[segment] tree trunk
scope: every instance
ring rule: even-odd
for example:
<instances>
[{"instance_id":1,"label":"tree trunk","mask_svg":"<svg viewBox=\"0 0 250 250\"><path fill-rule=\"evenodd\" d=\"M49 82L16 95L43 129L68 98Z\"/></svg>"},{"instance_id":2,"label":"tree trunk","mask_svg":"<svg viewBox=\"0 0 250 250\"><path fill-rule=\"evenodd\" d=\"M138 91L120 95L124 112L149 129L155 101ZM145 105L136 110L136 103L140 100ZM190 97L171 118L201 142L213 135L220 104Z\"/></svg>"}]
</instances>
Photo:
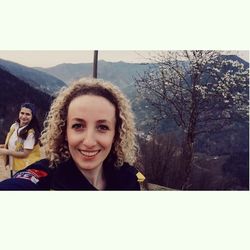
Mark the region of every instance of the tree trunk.
<instances>
[{"instance_id":1,"label":"tree trunk","mask_svg":"<svg viewBox=\"0 0 250 250\"><path fill-rule=\"evenodd\" d=\"M184 181L182 186L182 190L186 190L190 188L191 187L190 178L192 168L193 156L193 138L192 134L188 134L186 138L183 143L182 154L183 163L184 175Z\"/></svg>"}]
</instances>

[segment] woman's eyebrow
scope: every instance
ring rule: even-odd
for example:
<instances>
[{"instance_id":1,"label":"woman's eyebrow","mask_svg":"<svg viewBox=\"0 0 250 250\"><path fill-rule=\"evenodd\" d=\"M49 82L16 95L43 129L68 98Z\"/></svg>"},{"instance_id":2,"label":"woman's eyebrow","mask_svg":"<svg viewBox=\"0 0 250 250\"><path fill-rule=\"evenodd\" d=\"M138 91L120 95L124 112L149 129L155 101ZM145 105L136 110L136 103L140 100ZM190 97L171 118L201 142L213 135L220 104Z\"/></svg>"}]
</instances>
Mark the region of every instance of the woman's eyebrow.
<instances>
[{"instance_id":1,"label":"woman's eyebrow","mask_svg":"<svg viewBox=\"0 0 250 250\"><path fill-rule=\"evenodd\" d=\"M111 123L113 122L105 119L102 119L97 121L98 124L103 123Z\"/></svg>"},{"instance_id":2,"label":"woman's eyebrow","mask_svg":"<svg viewBox=\"0 0 250 250\"><path fill-rule=\"evenodd\" d=\"M30 113L22 112L22 111L19 113L23 114L30 115Z\"/></svg>"},{"instance_id":3,"label":"woman's eyebrow","mask_svg":"<svg viewBox=\"0 0 250 250\"><path fill-rule=\"evenodd\" d=\"M74 119L73 117L71 121L74 122L81 122L79 123L87 122L85 120L81 118L75 117ZM101 119L96 121L97 124L106 123L111 123L113 122L105 119Z\"/></svg>"},{"instance_id":4,"label":"woman's eyebrow","mask_svg":"<svg viewBox=\"0 0 250 250\"><path fill-rule=\"evenodd\" d=\"M75 117L76 118L72 118L73 121L80 122L85 122L85 120L84 119Z\"/></svg>"},{"instance_id":5,"label":"woman's eyebrow","mask_svg":"<svg viewBox=\"0 0 250 250\"><path fill-rule=\"evenodd\" d=\"M107 120L103 119L96 121L99 123L107 122Z\"/></svg>"}]
</instances>

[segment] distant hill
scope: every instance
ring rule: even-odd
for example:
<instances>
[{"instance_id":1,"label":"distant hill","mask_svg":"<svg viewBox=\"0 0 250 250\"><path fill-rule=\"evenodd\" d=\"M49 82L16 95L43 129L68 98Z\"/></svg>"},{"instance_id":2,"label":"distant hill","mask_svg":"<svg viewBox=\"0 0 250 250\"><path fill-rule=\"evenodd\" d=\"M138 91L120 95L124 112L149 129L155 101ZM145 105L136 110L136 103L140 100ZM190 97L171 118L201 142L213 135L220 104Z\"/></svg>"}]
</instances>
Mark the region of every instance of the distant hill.
<instances>
[{"instance_id":1,"label":"distant hill","mask_svg":"<svg viewBox=\"0 0 250 250\"><path fill-rule=\"evenodd\" d=\"M35 104L37 109L37 116L39 120L42 129L42 124L46 114L48 112L52 99L50 95L32 87L26 82L20 79L6 71L0 68L0 129L0 144L4 143L5 137L8 131L11 124L18 118L18 114L20 105L24 102L31 102Z\"/></svg>"},{"instance_id":2,"label":"distant hill","mask_svg":"<svg viewBox=\"0 0 250 250\"><path fill-rule=\"evenodd\" d=\"M42 72L32 68L24 66L20 64L5 60L1 59L0 60L0 69L2 69L6 71L29 84L31 86L44 92L51 94L53 93L62 87L66 85L63 81L55 77L44 72Z\"/></svg>"},{"instance_id":3,"label":"distant hill","mask_svg":"<svg viewBox=\"0 0 250 250\"><path fill-rule=\"evenodd\" d=\"M134 81L134 77L139 73L143 73L149 66L148 64L128 63L122 62L123 61L117 62L107 62L101 59L98 63L98 77L105 80L110 81L118 86L123 90L126 95L133 98L136 92ZM66 83L69 83L74 80L84 77L92 77L92 63L69 64L63 63L65 64L60 64L56 66L48 68L34 68L36 69L45 72L54 76Z\"/></svg>"},{"instance_id":4,"label":"distant hill","mask_svg":"<svg viewBox=\"0 0 250 250\"><path fill-rule=\"evenodd\" d=\"M240 57L236 55L223 55L223 58L228 59L226 60L238 61L238 62L243 64L245 68L249 68L249 62L246 61Z\"/></svg>"}]
</instances>

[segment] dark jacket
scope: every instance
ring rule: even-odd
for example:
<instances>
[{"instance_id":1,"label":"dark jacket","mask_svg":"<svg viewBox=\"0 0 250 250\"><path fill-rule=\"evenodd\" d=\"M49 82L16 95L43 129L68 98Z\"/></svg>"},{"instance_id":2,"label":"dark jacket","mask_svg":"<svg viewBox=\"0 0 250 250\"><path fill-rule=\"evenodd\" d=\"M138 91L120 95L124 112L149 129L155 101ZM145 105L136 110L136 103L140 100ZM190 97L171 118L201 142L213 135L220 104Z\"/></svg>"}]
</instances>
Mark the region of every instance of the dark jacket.
<instances>
[{"instance_id":1,"label":"dark jacket","mask_svg":"<svg viewBox=\"0 0 250 250\"><path fill-rule=\"evenodd\" d=\"M23 170L18 172L10 179L5 180L0 183L0 190L97 190L85 177L79 170L76 166L72 159L69 160L60 164L55 168L49 168L49 161L44 159L33 164ZM105 190L140 190L140 186L138 181L136 175L138 171L133 167L126 163L119 168L117 168L112 165L103 165L106 182L106 186Z\"/></svg>"}]
</instances>

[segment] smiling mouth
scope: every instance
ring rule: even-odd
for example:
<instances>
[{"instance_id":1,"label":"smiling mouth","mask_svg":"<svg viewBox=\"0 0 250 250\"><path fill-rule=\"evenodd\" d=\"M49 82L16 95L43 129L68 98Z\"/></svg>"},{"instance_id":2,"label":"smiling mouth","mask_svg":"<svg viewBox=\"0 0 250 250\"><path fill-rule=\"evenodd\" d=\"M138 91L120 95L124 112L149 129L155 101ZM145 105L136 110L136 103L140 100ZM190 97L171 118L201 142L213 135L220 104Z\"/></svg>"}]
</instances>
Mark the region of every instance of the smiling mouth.
<instances>
[{"instance_id":1,"label":"smiling mouth","mask_svg":"<svg viewBox=\"0 0 250 250\"><path fill-rule=\"evenodd\" d=\"M80 150L78 151L85 157L91 158L92 157L96 156L101 150L92 151L88 151Z\"/></svg>"}]
</instances>

